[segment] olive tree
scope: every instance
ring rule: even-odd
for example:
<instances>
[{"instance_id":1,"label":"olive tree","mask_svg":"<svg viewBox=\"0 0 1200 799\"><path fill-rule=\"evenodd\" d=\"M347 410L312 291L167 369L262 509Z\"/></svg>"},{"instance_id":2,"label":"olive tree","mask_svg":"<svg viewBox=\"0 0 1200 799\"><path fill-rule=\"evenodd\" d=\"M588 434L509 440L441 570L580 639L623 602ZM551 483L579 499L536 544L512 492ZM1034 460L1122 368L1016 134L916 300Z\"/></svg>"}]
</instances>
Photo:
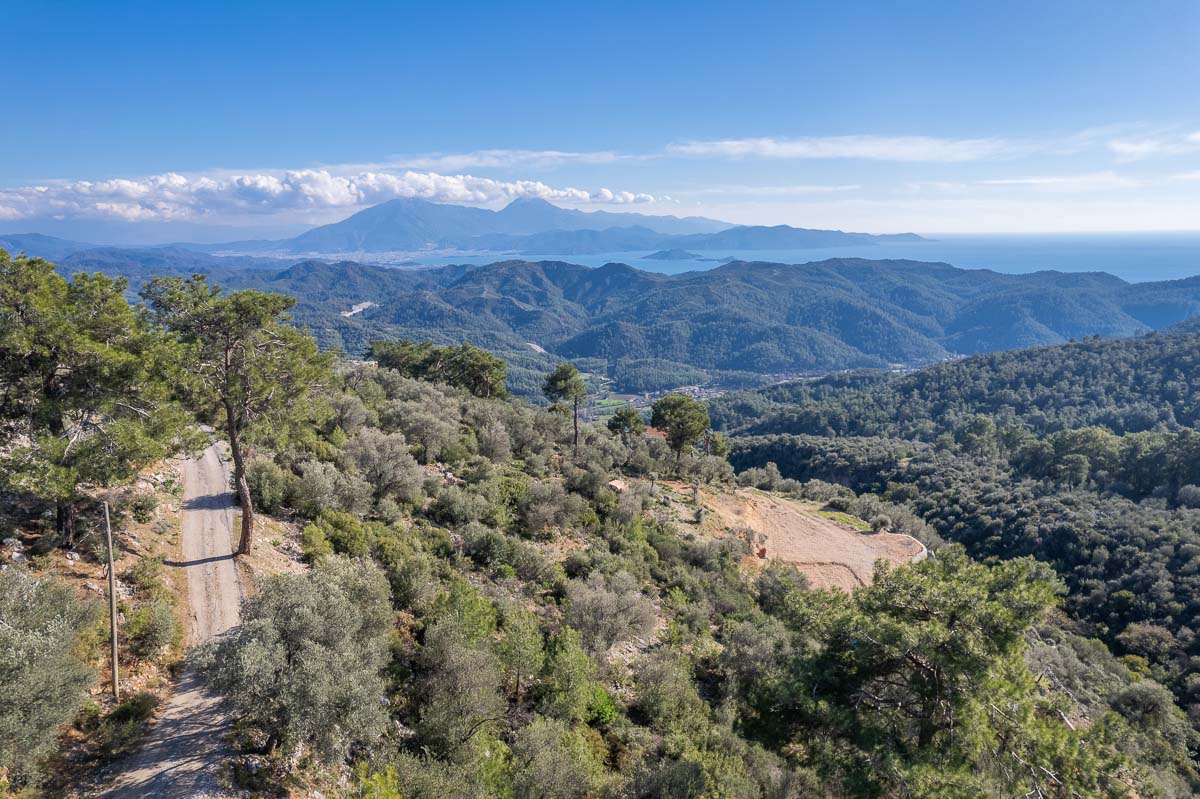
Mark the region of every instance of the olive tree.
<instances>
[{"instance_id":1,"label":"olive tree","mask_svg":"<svg viewBox=\"0 0 1200 799\"><path fill-rule=\"evenodd\" d=\"M36 779L42 761L54 748L60 729L71 720L86 698L86 689L94 682L95 674L76 654L80 634L94 622L94 608L79 603L69 585L33 576L21 567L0 568L0 789L6 775L16 787Z\"/></svg>"},{"instance_id":2,"label":"olive tree","mask_svg":"<svg viewBox=\"0 0 1200 799\"><path fill-rule=\"evenodd\" d=\"M603 765L598 760L593 748L583 734L560 720L538 716L516 734L512 750L514 768L513 781L513 799L581 799L592 794L603 773Z\"/></svg>"},{"instance_id":3,"label":"olive tree","mask_svg":"<svg viewBox=\"0 0 1200 799\"><path fill-rule=\"evenodd\" d=\"M289 753L306 747L328 764L342 760L354 743L371 741L383 734L387 722L385 669L389 660L389 634L393 626L388 583L380 569L365 562L329 557L320 560L311 572L268 577L255 595L243 603L241 625L200 653L199 662L212 685L226 696L243 722L265 734L268 751L280 746Z\"/></svg>"},{"instance_id":4,"label":"olive tree","mask_svg":"<svg viewBox=\"0 0 1200 799\"><path fill-rule=\"evenodd\" d=\"M627 572L621 571L607 579L596 571L586 581L574 580L567 585L568 606L566 616L567 623L579 630L589 650L595 654L604 654L614 645L638 636L648 635L655 624L656 612L653 603L641 594L636 580Z\"/></svg>"}]
</instances>

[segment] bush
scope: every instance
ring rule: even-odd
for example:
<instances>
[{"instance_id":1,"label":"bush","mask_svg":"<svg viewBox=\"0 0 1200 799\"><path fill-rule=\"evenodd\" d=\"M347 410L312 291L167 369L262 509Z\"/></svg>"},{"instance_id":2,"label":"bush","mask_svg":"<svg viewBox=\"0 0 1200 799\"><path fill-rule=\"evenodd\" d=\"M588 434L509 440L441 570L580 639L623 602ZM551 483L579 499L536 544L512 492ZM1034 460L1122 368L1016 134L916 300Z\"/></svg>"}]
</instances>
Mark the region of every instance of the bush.
<instances>
[{"instance_id":1,"label":"bush","mask_svg":"<svg viewBox=\"0 0 1200 799\"><path fill-rule=\"evenodd\" d=\"M479 453L496 463L503 463L508 461L511 456L511 442L508 432L500 422L494 420L483 425L478 431L478 443Z\"/></svg>"},{"instance_id":2,"label":"bush","mask_svg":"<svg viewBox=\"0 0 1200 799\"><path fill-rule=\"evenodd\" d=\"M120 724L131 722L141 723L150 719L159 702L158 698L154 694L146 692L140 692L127 698L118 704L106 717L106 721Z\"/></svg>"},{"instance_id":3,"label":"bush","mask_svg":"<svg viewBox=\"0 0 1200 799\"><path fill-rule=\"evenodd\" d=\"M568 586L567 593L569 604L566 615L567 623L579 630L588 649L593 653L602 654L618 643L640 636L648 635L653 629L656 615L653 603L641 594L636 579L626 572L619 572L607 580L600 574L594 573L585 581L574 580Z\"/></svg>"},{"instance_id":4,"label":"bush","mask_svg":"<svg viewBox=\"0 0 1200 799\"><path fill-rule=\"evenodd\" d=\"M363 428L346 444L345 454L372 490L375 502L387 498L403 502L414 503L419 501L424 473L410 454L405 438L401 433L386 434L374 428Z\"/></svg>"},{"instance_id":5,"label":"bush","mask_svg":"<svg viewBox=\"0 0 1200 799\"><path fill-rule=\"evenodd\" d=\"M674 653L664 652L648 658L637 672L637 707L653 728L661 732L690 733L702 728L707 724L706 705L698 694L688 669L683 661Z\"/></svg>"},{"instance_id":6,"label":"bush","mask_svg":"<svg viewBox=\"0 0 1200 799\"><path fill-rule=\"evenodd\" d=\"M135 591L150 596L157 596L164 590L163 579L164 565L162 557L154 558L141 558L132 565L124 575L124 579L132 585Z\"/></svg>"},{"instance_id":7,"label":"bush","mask_svg":"<svg viewBox=\"0 0 1200 799\"><path fill-rule=\"evenodd\" d=\"M582 733L555 719L536 717L533 722L519 731L515 738L512 751L514 763L513 792L514 799L580 799L591 794L602 774L602 767Z\"/></svg>"},{"instance_id":8,"label":"bush","mask_svg":"<svg viewBox=\"0 0 1200 799\"><path fill-rule=\"evenodd\" d=\"M127 506L130 513L134 520L140 524L145 524L151 521L158 504L157 499L153 493L139 493L130 498Z\"/></svg>"},{"instance_id":9,"label":"bush","mask_svg":"<svg viewBox=\"0 0 1200 799\"><path fill-rule=\"evenodd\" d=\"M325 533L325 529L319 525L315 523L306 526L301 533L301 548L304 560L311 565L323 557L333 553L333 547Z\"/></svg>"},{"instance_id":10,"label":"bush","mask_svg":"<svg viewBox=\"0 0 1200 799\"><path fill-rule=\"evenodd\" d=\"M35 577L23 568L11 567L0 570L0 656L0 775L6 771L13 787L30 784L38 777L45 757L54 749L59 731L74 715L86 699L86 688L95 680L95 672L76 655L77 645L83 633L92 626L96 618L94 609L79 602L70 586L52 580Z\"/></svg>"},{"instance_id":11,"label":"bush","mask_svg":"<svg viewBox=\"0 0 1200 799\"><path fill-rule=\"evenodd\" d=\"M470 523L463 528L463 552L473 561L482 567L493 568L510 561L510 548L508 539L501 533L478 523Z\"/></svg>"},{"instance_id":12,"label":"bush","mask_svg":"<svg viewBox=\"0 0 1200 799\"><path fill-rule=\"evenodd\" d=\"M282 515L293 496L297 493L299 480L292 473L280 467L271 460L263 458L254 458L247 464L246 473L252 499L256 508L263 512L273 515Z\"/></svg>"},{"instance_id":13,"label":"bush","mask_svg":"<svg viewBox=\"0 0 1200 799\"><path fill-rule=\"evenodd\" d=\"M442 755L451 754L470 744L472 739L491 730L502 717L506 704L501 694L501 677L491 653L483 640L475 636L469 625L459 624L460 620L445 614L426 634L426 643L420 655L425 675L420 685L420 708L417 728L423 744Z\"/></svg>"},{"instance_id":14,"label":"bush","mask_svg":"<svg viewBox=\"0 0 1200 799\"><path fill-rule=\"evenodd\" d=\"M127 698L114 707L99 723L91 735L101 753L107 758L114 758L132 748L140 739L146 722L150 720L159 703L157 696L147 692L140 692Z\"/></svg>"},{"instance_id":15,"label":"bush","mask_svg":"<svg viewBox=\"0 0 1200 799\"><path fill-rule=\"evenodd\" d=\"M310 563L331 552L348 555L352 557L363 557L370 554L370 542L366 526L357 518L348 513L330 510L323 512L317 520L302 531L301 543L306 558Z\"/></svg>"},{"instance_id":16,"label":"bush","mask_svg":"<svg viewBox=\"0 0 1200 799\"><path fill-rule=\"evenodd\" d=\"M737 481L739 485L747 487L754 487L762 490L773 491L778 489L784 480L775 462L768 462L765 467L752 467L738 474Z\"/></svg>"},{"instance_id":17,"label":"bush","mask_svg":"<svg viewBox=\"0 0 1200 799\"><path fill-rule=\"evenodd\" d=\"M483 498L457 486L450 485L442 488L438 493L437 498L429 511L430 516L439 523L456 526L481 519L490 509Z\"/></svg>"},{"instance_id":18,"label":"bush","mask_svg":"<svg viewBox=\"0 0 1200 799\"><path fill-rule=\"evenodd\" d=\"M1190 508L1200 508L1200 486L1189 484L1181 487L1177 494L1177 501L1179 505Z\"/></svg>"},{"instance_id":19,"label":"bush","mask_svg":"<svg viewBox=\"0 0 1200 799\"><path fill-rule=\"evenodd\" d=\"M570 627L564 627L550 646L541 688L543 711L557 718L572 722L579 722L587 719L595 698L595 664L583 648L581 634Z\"/></svg>"},{"instance_id":20,"label":"bush","mask_svg":"<svg viewBox=\"0 0 1200 799\"><path fill-rule=\"evenodd\" d=\"M167 648L176 644L181 640L182 632L171 606L161 599L155 599L141 606L128 615L125 625L125 633L130 643L131 650L140 658L155 658L160 656Z\"/></svg>"}]
</instances>

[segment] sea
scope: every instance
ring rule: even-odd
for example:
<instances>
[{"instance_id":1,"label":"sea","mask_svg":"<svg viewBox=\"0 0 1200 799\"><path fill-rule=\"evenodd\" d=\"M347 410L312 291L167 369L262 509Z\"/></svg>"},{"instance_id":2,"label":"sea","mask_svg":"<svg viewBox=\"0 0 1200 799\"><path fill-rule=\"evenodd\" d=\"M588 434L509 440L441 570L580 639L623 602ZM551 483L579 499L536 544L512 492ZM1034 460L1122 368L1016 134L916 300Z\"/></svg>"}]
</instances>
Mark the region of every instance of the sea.
<instances>
[{"instance_id":1,"label":"sea","mask_svg":"<svg viewBox=\"0 0 1200 799\"><path fill-rule=\"evenodd\" d=\"M647 271L672 274L717 268L725 258L786 263L804 263L834 258L899 259L946 263L966 269L988 269L1003 273L1024 273L1047 270L1070 272L1106 272L1130 282L1167 281L1200 275L1200 233L1114 233L1106 234L1012 234L1000 235L928 234L925 241L886 243L876 245L784 250L739 250L695 251L703 260L658 260L646 258L648 251L571 255L548 253L511 256L529 260L560 260L596 267L611 262L623 263ZM504 258L494 254L477 256L450 255L421 261L425 263L490 263Z\"/></svg>"}]
</instances>

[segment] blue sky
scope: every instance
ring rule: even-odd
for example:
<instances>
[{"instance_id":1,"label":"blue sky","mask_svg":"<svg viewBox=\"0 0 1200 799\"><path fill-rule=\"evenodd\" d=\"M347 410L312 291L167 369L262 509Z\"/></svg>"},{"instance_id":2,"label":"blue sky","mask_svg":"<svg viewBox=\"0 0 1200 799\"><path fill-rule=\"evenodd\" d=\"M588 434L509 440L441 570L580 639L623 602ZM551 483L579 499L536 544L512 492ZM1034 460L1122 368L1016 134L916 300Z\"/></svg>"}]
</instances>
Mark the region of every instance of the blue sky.
<instances>
[{"instance_id":1,"label":"blue sky","mask_svg":"<svg viewBox=\"0 0 1200 799\"><path fill-rule=\"evenodd\" d=\"M498 207L516 196L540 196L571 207L708 215L739 222L889 232L1175 230L1200 228L1200 5L1192 0L1007 2L569 3L58 3L6 0L0 89L8 119L0 128L0 230L92 231L123 226L153 240L182 230L256 234L329 221L395 195Z\"/></svg>"}]
</instances>

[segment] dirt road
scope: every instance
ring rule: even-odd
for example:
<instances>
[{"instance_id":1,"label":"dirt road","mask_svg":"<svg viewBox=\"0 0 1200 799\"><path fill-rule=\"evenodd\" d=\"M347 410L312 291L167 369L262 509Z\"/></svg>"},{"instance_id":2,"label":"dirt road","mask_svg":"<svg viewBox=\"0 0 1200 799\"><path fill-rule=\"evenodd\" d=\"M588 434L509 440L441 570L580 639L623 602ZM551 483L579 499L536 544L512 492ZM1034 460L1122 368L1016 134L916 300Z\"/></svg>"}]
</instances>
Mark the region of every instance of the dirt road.
<instances>
[{"instance_id":1,"label":"dirt road","mask_svg":"<svg viewBox=\"0 0 1200 799\"><path fill-rule=\"evenodd\" d=\"M139 799L143 797L222 797L216 777L220 766L230 753L224 740L228 722L217 697L205 689L197 674L187 670L160 717L148 732L141 750L117 766L110 787L99 795L105 799ZM227 471L214 444L198 458L185 463L183 473L184 494L182 536L183 561L167 564L186 571L190 612L189 645L203 642L238 624L241 590L231 550L232 497L228 489Z\"/></svg>"}]
</instances>

